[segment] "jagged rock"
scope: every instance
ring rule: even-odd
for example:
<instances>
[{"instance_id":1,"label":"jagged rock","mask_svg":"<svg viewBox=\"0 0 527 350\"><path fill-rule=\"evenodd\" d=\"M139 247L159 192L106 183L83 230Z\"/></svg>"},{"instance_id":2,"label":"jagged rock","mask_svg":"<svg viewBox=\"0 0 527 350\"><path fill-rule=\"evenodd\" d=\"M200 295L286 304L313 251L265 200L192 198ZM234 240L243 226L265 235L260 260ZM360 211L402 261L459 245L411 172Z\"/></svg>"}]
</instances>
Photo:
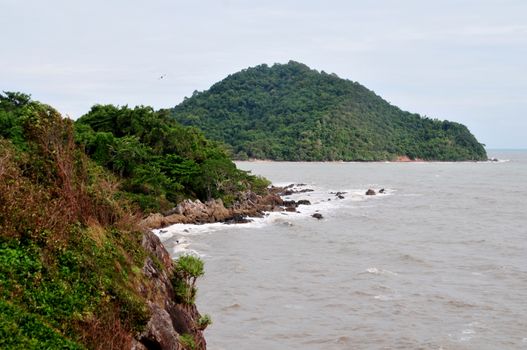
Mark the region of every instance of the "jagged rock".
<instances>
[{"instance_id":1,"label":"jagged rock","mask_svg":"<svg viewBox=\"0 0 527 350\"><path fill-rule=\"evenodd\" d=\"M381 194L384 194L385 193L385 189L383 188L379 190L380 195Z\"/></svg>"},{"instance_id":2,"label":"jagged rock","mask_svg":"<svg viewBox=\"0 0 527 350\"><path fill-rule=\"evenodd\" d=\"M278 194L268 194L260 199L259 204L264 205L274 205L272 206L279 205L283 205L283 201Z\"/></svg>"},{"instance_id":3,"label":"jagged rock","mask_svg":"<svg viewBox=\"0 0 527 350\"><path fill-rule=\"evenodd\" d=\"M237 199L230 208L226 208L221 200L210 200L204 203L198 200L192 200L188 199L183 201L170 211L165 212L166 216L159 214L152 214L142 221L143 227L150 229L160 228L178 223L191 224L198 224L218 222L226 222L231 224L238 223L245 223L251 221L246 217L263 217L264 212L276 212L285 211L292 212L300 205L311 205L310 201L304 199L299 201L289 200L284 201L280 196L284 192L284 188L278 187L270 187L266 195L261 196L251 191L247 191L239 194ZM304 189L297 192L309 192L314 190L308 189ZM345 192L336 192L335 195L342 196ZM291 188L295 185L288 185L287 187ZM296 192L290 189L285 191L291 191Z\"/></svg>"},{"instance_id":4,"label":"jagged rock","mask_svg":"<svg viewBox=\"0 0 527 350\"><path fill-rule=\"evenodd\" d=\"M139 287L139 291L146 297L150 314L150 318L143 332L137 335L135 341L132 345L133 350L181 350L178 340L179 335L186 333L194 337L196 344L196 350L206 350L206 343L202 331L198 330L197 322L200 316L195 305L181 305L176 303L174 290L170 278L173 269L171 257L157 236L149 231L144 233L142 244L146 251L153 255L162 265L156 264L150 256L146 258L142 271L147 280Z\"/></svg>"},{"instance_id":5,"label":"jagged rock","mask_svg":"<svg viewBox=\"0 0 527 350\"><path fill-rule=\"evenodd\" d=\"M148 349L179 350L178 334L175 330L169 313L164 309L154 304L149 304L151 317L146 327L146 331L140 336L142 337L138 340Z\"/></svg>"},{"instance_id":6,"label":"jagged rock","mask_svg":"<svg viewBox=\"0 0 527 350\"><path fill-rule=\"evenodd\" d=\"M226 209L221 199L217 199L219 200L212 200L206 203L208 208L208 215L214 219L214 221L222 221L229 217L230 213L228 209Z\"/></svg>"},{"instance_id":7,"label":"jagged rock","mask_svg":"<svg viewBox=\"0 0 527 350\"><path fill-rule=\"evenodd\" d=\"M376 195L376 192L372 189L368 189L365 194L368 195Z\"/></svg>"},{"instance_id":8,"label":"jagged rock","mask_svg":"<svg viewBox=\"0 0 527 350\"><path fill-rule=\"evenodd\" d=\"M313 215L312 213L312 217L317 219L319 220L323 218L322 214L318 213L314 213Z\"/></svg>"}]
</instances>

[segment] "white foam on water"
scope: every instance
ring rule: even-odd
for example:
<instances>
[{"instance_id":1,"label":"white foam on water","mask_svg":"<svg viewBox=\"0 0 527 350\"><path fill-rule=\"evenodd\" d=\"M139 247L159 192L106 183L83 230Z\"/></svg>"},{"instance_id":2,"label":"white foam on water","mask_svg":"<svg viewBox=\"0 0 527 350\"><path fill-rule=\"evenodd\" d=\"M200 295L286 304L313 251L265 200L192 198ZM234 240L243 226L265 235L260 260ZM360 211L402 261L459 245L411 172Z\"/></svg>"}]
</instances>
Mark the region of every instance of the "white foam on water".
<instances>
[{"instance_id":1,"label":"white foam on water","mask_svg":"<svg viewBox=\"0 0 527 350\"><path fill-rule=\"evenodd\" d=\"M287 196L283 196L284 200L309 200L312 205L300 205L296 208L296 212L271 212L265 213L264 217L258 218L250 218L252 221L248 223L238 224L213 223L196 225L197 224L176 224L160 229L153 230L153 233L157 235L162 242L175 239L178 241L172 251L173 256L177 256L189 253L200 255L200 253L189 248L192 243L189 237L206 234L210 234L218 232L227 232L238 229L256 229L272 225L279 225L294 226L296 221L303 220L310 217L316 213L320 213L325 217L337 209L343 207L351 206L356 202L360 202L368 200L375 200L395 194L395 190L391 189L385 189L384 193L371 196L366 195L367 188L338 190L324 189L310 184L306 185L295 185L290 189L294 191L300 191L307 188L314 191L302 192L297 192ZM345 197L342 200L335 195L339 192ZM377 193L381 188L371 186ZM276 185L287 186L291 183L287 184L278 184Z\"/></svg>"},{"instance_id":2,"label":"white foam on water","mask_svg":"<svg viewBox=\"0 0 527 350\"><path fill-rule=\"evenodd\" d=\"M396 299L396 296L390 295L375 295L373 298L377 300L384 301L391 301Z\"/></svg>"},{"instance_id":3,"label":"white foam on water","mask_svg":"<svg viewBox=\"0 0 527 350\"><path fill-rule=\"evenodd\" d=\"M390 275L397 276L398 274L398 273L383 269L379 269L375 267L371 267L367 269L366 268L366 272L371 274L378 275Z\"/></svg>"},{"instance_id":4,"label":"white foam on water","mask_svg":"<svg viewBox=\"0 0 527 350\"><path fill-rule=\"evenodd\" d=\"M489 164L498 163L507 163L511 161L510 159L500 159L494 158L495 160L490 159L485 161L478 161L475 163L491 163Z\"/></svg>"}]
</instances>

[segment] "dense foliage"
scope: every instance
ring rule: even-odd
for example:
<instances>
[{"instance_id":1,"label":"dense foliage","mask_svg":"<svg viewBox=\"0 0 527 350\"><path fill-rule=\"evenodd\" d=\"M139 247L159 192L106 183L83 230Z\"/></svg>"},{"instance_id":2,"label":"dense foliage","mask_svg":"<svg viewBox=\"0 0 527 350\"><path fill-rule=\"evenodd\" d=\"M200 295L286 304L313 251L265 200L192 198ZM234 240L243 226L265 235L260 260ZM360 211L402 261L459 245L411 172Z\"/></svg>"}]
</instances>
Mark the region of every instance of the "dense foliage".
<instances>
[{"instance_id":1,"label":"dense foliage","mask_svg":"<svg viewBox=\"0 0 527 350\"><path fill-rule=\"evenodd\" d=\"M88 155L100 165L111 170L122 179L121 189L144 209L157 211L169 209L185 198L197 198L203 200L220 197L227 204L231 203L241 191L249 189L259 192L267 188L267 181L237 169L222 146L216 142L209 141L195 128L182 126L171 118L163 111L155 111L149 107L118 107L111 105L96 105L90 111L76 122L77 139L85 148Z\"/></svg>"},{"instance_id":2,"label":"dense foliage","mask_svg":"<svg viewBox=\"0 0 527 350\"><path fill-rule=\"evenodd\" d=\"M0 97L0 349L42 349L121 348L130 347L133 335L144 327L149 316L146 302L134 287L140 284L148 285L140 271L147 253L141 247L142 234L138 226L138 217L127 202L119 194L114 176L90 160L74 142L73 122L63 118L52 107L30 100L29 96L17 93L6 93Z\"/></svg>"},{"instance_id":3,"label":"dense foliage","mask_svg":"<svg viewBox=\"0 0 527 350\"><path fill-rule=\"evenodd\" d=\"M0 93L0 349L130 349L135 336L143 330L151 316L147 302L151 290L156 290L156 282L144 274L142 269L147 259L152 262L176 284L188 284L188 299L196 294L195 279L203 274L203 262L196 258L185 258L177 265L183 267L170 272L153 253L149 253L142 247L143 231L140 225L141 211L126 198L129 193L120 190L119 176L124 176L125 182L133 178L140 161L153 156L154 141L144 146L140 141L148 137L145 133L135 136L96 132L85 124L79 124L79 139L112 137L110 160L107 164L99 159L108 155L105 147L95 148L94 158L113 170L115 175L88 157L81 146L76 142L73 121L64 118L52 107L31 100L28 95L17 93ZM203 147L207 142L199 133L191 134L187 129L174 127L170 132L183 132L180 142L203 142L199 146L167 141L168 147L179 147L180 154L192 159L202 157L206 160L215 152L224 153L219 149ZM161 128L164 126L148 118L153 112L148 109L127 110L104 107L108 110L117 110L116 114L140 111L146 113L145 122L149 121ZM155 195L161 195L165 189L145 180ZM188 334L180 343L195 346L192 335ZM205 319L198 326L203 330L210 321ZM87 119L94 124L97 119L92 113ZM240 173L247 182L252 178L248 174Z\"/></svg>"},{"instance_id":4,"label":"dense foliage","mask_svg":"<svg viewBox=\"0 0 527 350\"><path fill-rule=\"evenodd\" d=\"M236 73L215 84L208 90L194 94L172 110L172 116L182 124L195 126L203 130L206 136L230 145L236 158L252 158L282 160L389 160L402 156L431 160L477 160L486 159L486 151L464 125L447 121L434 120L400 110L358 83L342 79L333 74L318 72L296 62L289 62L288 64L262 65Z\"/></svg>"}]
</instances>

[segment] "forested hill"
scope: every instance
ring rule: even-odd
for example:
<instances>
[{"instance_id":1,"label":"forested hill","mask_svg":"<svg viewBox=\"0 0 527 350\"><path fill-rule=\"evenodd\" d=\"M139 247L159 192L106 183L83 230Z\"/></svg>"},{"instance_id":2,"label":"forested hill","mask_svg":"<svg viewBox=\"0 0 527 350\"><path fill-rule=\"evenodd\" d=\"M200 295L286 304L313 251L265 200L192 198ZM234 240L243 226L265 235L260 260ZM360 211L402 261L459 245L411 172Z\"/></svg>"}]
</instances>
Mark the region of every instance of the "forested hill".
<instances>
[{"instance_id":1,"label":"forested hill","mask_svg":"<svg viewBox=\"0 0 527 350\"><path fill-rule=\"evenodd\" d=\"M316 71L300 63L291 61L287 64L261 65L240 71L213 85L209 90L195 93L173 109L171 113L181 124L199 127L209 138L229 144L236 159L252 158L280 160L365 160L391 160L404 156L414 159L437 160L483 160L487 158L484 148L464 125L455 122L435 120L401 110L358 83L340 78L334 74Z\"/></svg>"}]
</instances>

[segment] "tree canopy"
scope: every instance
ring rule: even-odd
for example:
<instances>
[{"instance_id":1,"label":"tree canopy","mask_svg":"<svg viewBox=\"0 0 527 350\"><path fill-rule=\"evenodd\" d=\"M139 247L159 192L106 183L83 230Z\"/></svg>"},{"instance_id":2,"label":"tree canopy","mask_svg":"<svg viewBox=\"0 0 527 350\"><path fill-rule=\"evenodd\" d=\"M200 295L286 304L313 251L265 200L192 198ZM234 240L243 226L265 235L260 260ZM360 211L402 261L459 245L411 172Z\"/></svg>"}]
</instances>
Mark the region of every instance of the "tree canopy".
<instances>
[{"instance_id":1,"label":"tree canopy","mask_svg":"<svg viewBox=\"0 0 527 350\"><path fill-rule=\"evenodd\" d=\"M287 64L261 65L240 71L213 85L209 90L195 93L171 110L171 115L184 125L198 127L211 139L227 143L237 159L251 158L281 160L306 160L310 161L331 160L391 160L401 156L431 160L486 160L486 153L483 147L463 124L427 118L401 110L358 83L343 79L335 75L317 71L297 62L291 61Z\"/></svg>"},{"instance_id":2,"label":"tree canopy","mask_svg":"<svg viewBox=\"0 0 527 350\"><path fill-rule=\"evenodd\" d=\"M141 106L133 108L108 105L97 105L75 122L77 141L84 146L86 153L99 164L111 170L122 179L122 189L145 210L165 210L171 208L184 198L195 198L203 200L222 198L227 205L242 191L251 189L257 192L264 190L269 183L265 180L251 175L236 168L225 149L220 143L206 139L200 131L193 127L184 127L168 116L168 111L155 111L150 107Z\"/></svg>"}]
</instances>

